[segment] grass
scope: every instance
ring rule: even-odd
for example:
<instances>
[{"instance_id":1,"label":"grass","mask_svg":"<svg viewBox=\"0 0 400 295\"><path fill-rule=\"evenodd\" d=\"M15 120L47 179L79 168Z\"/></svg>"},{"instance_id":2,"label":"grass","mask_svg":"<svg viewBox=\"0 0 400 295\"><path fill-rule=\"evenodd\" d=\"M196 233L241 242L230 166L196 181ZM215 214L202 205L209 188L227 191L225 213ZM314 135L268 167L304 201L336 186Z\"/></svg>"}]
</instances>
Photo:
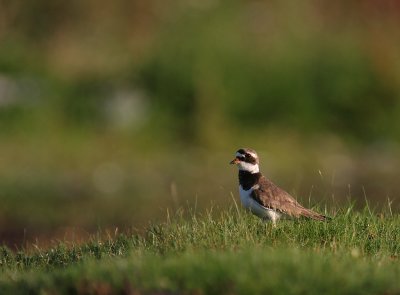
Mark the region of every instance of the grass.
<instances>
[{"instance_id":1,"label":"grass","mask_svg":"<svg viewBox=\"0 0 400 295\"><path fill-rule=\"evenodd\" d=\"M400 251L400 217L388 211L373 213L368 207L356 212L349 206L332 213L336 218L327 223L305 220L283 221L275 228L234 207L221 213L191 214L189 218L184 218L182 212L168 219L167 223L150 226L144 234L110 234L108 239L93 238L87 244L75 245L66 242L60 243L52 248L14 253L5 248L1 250L0 259L1 268L0 289L5 294L199 294L262 294L266 293L289 294L399 294L400 265L398 259Z\"/></svg>"}]
</instances>

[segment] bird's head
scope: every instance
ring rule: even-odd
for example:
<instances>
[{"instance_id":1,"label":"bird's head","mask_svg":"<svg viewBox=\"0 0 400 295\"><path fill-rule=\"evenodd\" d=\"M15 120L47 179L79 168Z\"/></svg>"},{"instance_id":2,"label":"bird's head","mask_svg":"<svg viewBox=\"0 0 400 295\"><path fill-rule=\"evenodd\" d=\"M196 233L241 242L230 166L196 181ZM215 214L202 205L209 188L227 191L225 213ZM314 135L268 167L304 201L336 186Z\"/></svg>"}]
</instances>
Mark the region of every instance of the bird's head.
<instances>
[{"instance_id":1,"label":"bird's head","mask_svg":"<svg viewBox=\"0 0 400 295\"><path fill-rule=\"evenodd\" d=\"M259 171L259 159L257 154L254 150L247 148L241 148L236 152L235 157L230 163L231 164L236 164L240 170L246 171L252 173L258 173Z\"/></svg>"}]
</instances>

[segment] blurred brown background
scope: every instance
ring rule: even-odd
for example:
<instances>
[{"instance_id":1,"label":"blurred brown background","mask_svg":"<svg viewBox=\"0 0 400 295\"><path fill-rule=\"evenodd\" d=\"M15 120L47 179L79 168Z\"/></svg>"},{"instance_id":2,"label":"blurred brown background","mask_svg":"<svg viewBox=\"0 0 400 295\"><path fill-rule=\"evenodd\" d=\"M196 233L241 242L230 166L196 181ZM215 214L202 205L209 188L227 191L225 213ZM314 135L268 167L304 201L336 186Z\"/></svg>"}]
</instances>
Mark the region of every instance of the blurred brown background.
<instances>
[{"instance_id":1,"label":"blurred brown background","mask_svg":"<svg viewBox=\"0 0 400 295\"><path fill-rule=\"evenodd\" d=\"M367 198L378 209L392 200L392 210L398 210L400 163L400 5L398 1L282 1L226 1L220 0L160 1L66 1L52 0L22 1L0 0L0 234L2 243L18 247L38 237L38 243L55 238L75 240L101 229L136 228L165 219L167 210L216 210L232 204L231 192L237 198L237 170L227 164L239 147L252 147L260 153L263 171L275 182L307 204L324 207L353 201L363 207Z\"/></svg>"}]
</instances>

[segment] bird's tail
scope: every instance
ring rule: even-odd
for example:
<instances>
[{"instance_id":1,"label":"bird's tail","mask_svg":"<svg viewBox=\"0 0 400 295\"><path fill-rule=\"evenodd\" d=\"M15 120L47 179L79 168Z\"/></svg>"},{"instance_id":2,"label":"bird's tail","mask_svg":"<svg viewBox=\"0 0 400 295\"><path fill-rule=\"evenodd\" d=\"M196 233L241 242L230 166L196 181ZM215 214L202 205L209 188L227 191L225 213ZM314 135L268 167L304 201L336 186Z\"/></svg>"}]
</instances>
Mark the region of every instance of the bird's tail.
<instances>
[{"instance_id":1,"label":"bird's tail","mask_svg":"<svg viewBox=\"0 0 400 295\"><path fill-rule=\"evenodd\" d=\"M304 208L304 210L302 210L301 215L305 217L320 221L327 221L331 219L330 217L324 215L313 211L308 209Z\"/></svg>"}]
</instances>

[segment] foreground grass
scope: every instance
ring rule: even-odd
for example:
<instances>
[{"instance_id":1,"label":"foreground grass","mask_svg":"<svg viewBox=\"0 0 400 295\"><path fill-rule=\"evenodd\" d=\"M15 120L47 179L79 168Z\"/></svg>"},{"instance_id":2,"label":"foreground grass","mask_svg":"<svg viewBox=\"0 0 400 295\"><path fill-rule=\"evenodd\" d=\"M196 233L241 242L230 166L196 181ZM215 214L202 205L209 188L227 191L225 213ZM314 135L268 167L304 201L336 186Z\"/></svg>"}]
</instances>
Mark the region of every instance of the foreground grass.
<instances>
[{"instance_id":1,"label":"foreground grass","mask_svg":"<svg viewBox=\"0 0 400 295\"><path fill-rule=\"evenodd\" d=\"M226 211L217 216L206 214L202 216L192 216L189 220L178 217L171 218L169 222L149 228L144 235L117 235L105 241L93 240L86 244L78 246L63 244L47 250L38 249L32 253L13 253L3 248L0 257L1 268L0 289L6 294L46 293L57 294L81 294L94 293L105 294L124 293L129 294L152 293L241 294L260 293L295 294L301 293L314 294L383 294L400 293L400 264L398 260L400 249L400 219L398 215L384 214L372 214L367 208L361 212L352 212L350 207L339 211L331 222L326 223L304 220L282 222L275 228L239 210Z\"/></svg>"}]
</instances>

